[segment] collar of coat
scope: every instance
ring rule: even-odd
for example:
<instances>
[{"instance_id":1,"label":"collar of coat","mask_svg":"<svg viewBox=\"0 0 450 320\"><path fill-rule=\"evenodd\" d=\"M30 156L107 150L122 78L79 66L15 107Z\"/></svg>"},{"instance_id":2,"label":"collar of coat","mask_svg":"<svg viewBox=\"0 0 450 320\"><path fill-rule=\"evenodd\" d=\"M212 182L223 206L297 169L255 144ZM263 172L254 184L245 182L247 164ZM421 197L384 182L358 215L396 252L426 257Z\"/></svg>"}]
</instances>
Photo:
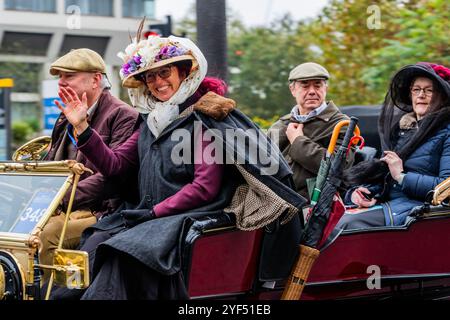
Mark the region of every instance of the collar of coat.
<instances>
[{"instance_id":1,"label":"collar of coat","mask_svg":"<svg viewBox=\"0 0 450 320\"><path fill-rule=\"evenodd\" d=\"M414 112L410 112L402 116L399 122L400 129L405 130L407 130L417 128L418 124L418 122L416 116Z\"/></svg>"},{"instance_id":2,"label":"collar of coat","mask_svg":"<svg viewBox=\"0 0 450 320\"><path fill-rule=\"evenodd\" d=\"M200 112L218 121L222 120L236 107L236 103L233 99L226 98L215 93L210 91L204 95L194 104L188 108L183 111L180 115L180 117L186 116L194 111Z\"/></svg>"},{"instance_id":3,"label":"collar of coat","mask_svg":"<svg viewBox=\"0 0 450 320\"><path fill-rule=\"evenodd\" d=\"M316 116L315 116L311 118L304 122L307 123L313 121L317 119L320 119L325 122L329 122L333 115L339 112L340 112L338 108L334 103L331 99L327 104L327 108L322 112ZM291 114L287 114L280 119L282 120L291 120Z\"/></svg>"}]
</instances>

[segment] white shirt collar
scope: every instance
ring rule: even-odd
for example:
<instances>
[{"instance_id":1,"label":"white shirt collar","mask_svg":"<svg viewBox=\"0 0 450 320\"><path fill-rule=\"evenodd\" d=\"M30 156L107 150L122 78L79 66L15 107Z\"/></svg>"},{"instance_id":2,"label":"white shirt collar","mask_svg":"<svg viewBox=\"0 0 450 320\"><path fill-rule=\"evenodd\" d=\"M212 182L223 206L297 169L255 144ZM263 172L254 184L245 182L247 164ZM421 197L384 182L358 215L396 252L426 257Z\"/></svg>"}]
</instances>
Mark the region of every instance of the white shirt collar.
<instances>
[{"instance_id":1,"label":"white shirt collar","mask_svg":"<svg viewBox=\"0 0 450 320\"><path fill-rule=\"evenodd\" d=\"M291 114L295 119L301 123L305 122L313 117L314 117L318 115L324 111L327 107L328 106L326 102L324 101L319 107L313 110L309 113L305 115L300 115L299 112L299 106L297 105L294 106L291 112Z\"/></svg>"},{"instance_id":2,"label":"white shirt collar","mask_svg":"<svg viewBox=\"0 0 450 320\"><path fill-rule=\"evenodd\" d=\"M87 113L88 117L91 117L94 113L97 108L98 102L98 98L93 104L92 106L88 108Z\"/></svg>"}]
</instances>

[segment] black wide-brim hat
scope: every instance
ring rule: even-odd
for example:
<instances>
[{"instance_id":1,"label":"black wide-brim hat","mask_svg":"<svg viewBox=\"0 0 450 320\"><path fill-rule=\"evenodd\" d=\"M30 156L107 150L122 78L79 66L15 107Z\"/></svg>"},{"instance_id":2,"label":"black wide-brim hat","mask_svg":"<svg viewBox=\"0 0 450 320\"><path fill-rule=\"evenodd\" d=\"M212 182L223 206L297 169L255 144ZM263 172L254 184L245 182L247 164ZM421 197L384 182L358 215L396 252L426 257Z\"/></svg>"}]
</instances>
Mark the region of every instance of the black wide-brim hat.
<instances>
[{"instance_id":1,"label":"black wide-brim hat","mask_svg":"<svg viewBox=\"0 0 450 320\"><path fill-rule=\"evenodd\" d=\"M434 89L439 90L443 96L444 101L447 105L450 101L450 83L437 74L431 64L421 63L416 63L418 64L404 66L392 78L390 89L391 97L394 104L402 110L410 109L412 104L410 92L410 88L413 81L418 77L425 77L430 79L439 87Z\"/></svg>"}]
</instances>

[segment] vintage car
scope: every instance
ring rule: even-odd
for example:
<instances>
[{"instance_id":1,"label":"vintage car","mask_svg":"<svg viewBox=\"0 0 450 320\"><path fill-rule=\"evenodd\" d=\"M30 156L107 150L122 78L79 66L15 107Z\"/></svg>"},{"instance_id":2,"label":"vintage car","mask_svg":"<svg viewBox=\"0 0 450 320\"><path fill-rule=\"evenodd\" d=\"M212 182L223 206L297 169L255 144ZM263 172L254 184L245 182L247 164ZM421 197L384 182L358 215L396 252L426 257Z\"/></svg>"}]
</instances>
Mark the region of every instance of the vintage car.
<instances>
[{"instance_id":1,"label":"vintage car","mask_svg":"<svg viewBox=\"0 0 450 320\"><path fill-rule=\"evenodd\" d=\"M33 156L44 150L50 141L50 137L44 137L30 142L19 150L13 157L16 161L0 163L0 300L28 300L44 298L40 296L41 276L41 269L53 270L51 278L52 282L71 288L84 288L89 285L88 272L88 254L80 251L57 249L53 265L39 265L39 239L38 235L58 206L60 202L68 190L72 190L70 208L79 177L87 169L75 161L43 162L33 161L33 157L26 161L19 161L30 151Z\"/></svg>"},{"instance_id":2,"label":"vintage car","mask_svg":"<svg viewBox=\"0 0 450 320\"><path fill-rule=\"evenodd\" d=\"M304 300L327 299L389 299L403 297L444 299L450 297L450 259L447 255L445 249L450 242L447 234L450 227L450 177L430 191L424 204L413 209L404 225L396 227L383 227L345 231L321 249L307 277L300 277L294 272L288 281L272 282L262 282L257 279L259 258L264 230L246 232L235 229L232 216L223 214L195 221L185 236L184 253L184 274L191 298L225 298L236 297L252 299L285 299L293 295L285 295L287 283L307 281L300 299ZM359 160L368 159L376 155L376 148L370 147L360 153ZM373 138L371 145L379 145L379 141ZM353 114L358 110L348 111Z\"/></svg>"},{"instance_id":3,"label":"vintage car","mask_svg":"<svg viewBox=\"0 0 450 320\"><path fill-rule=\"evenodd\" d=\"M448 235L450 228L450 178L435 191L435 205L429 203L417 208L404 226L398 227L383 227L352 231L345 231L321 252L313 266L301 299L306 300L331 299L378 299L413 298L446 299L450 298L450 259L445 250L450 243ZM185 238L185 250L184 254L186 282L192 299L216 298L280 299L285 283L261 283L256 277L263 230L259 230L248 232L236 230L232 222L234 217L221 215L194 222Z\"/></svg>"},{"instance_id":4,"label":"vintage car","mask_svg":"<svg viewBox=\"0 0 450 320\"><path fill-rule=\"evenodd\" d=\"M450 239L447 234L450 229L450 178L430 192L430 199L421 207L416 207L405 225L400 227L385 227L343 232L321 252L311 270L301 299L386 299L412 297L443 299L450 297L450 259L446 252ZM81 251L58 249L52 266L39 264L38 239L37 235L46 223L68 190L75 190L79 175L88 169L72 161L44 162L29 159L24 161L21 155L16 154L13 162L0 163L0 300L45 299L40 294L40 269L53 269L52 281L59 285L80 289L89 286L89 270L87 253ZM184 277L191 299L280 299L286 282L261 282L256 278L264 230L242 231L235 228L235 220L232 214L221 214L195 219L183 235L183 248L182 257ZM40 149L31 143L29 149Z\"/></svg>"}]
</instances>

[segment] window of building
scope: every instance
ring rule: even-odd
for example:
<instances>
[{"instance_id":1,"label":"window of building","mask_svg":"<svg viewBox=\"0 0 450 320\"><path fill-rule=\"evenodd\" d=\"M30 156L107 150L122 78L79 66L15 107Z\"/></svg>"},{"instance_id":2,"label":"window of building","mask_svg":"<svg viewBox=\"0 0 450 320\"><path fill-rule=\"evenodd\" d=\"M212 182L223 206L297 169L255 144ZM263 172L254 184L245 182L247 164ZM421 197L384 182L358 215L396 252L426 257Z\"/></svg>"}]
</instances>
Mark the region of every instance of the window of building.
<instances>
[{"instance_id":1,"label":"window of building","mask_svg":"<svg viewBox=\"0 0 450 320\"><path fill-rule=\"evenodd\" d=\"M69 6L78 6L80 9L82 15L110 16L113 16L113 0L65 0L66 7L66 11Z\"/></svg>"},{"instance_id":2,"label":"window of building","mask_svg":"<svg viewBox=\"0 0 450 320\"><path fill-rule=\"evenodd\" d=\"M65 35L59 54L61 56L68 52L72 49L83 48L88 48L95 51L101 55L101 56L105 56L106 49L110 39L110 37L87 36L75 35Z\"/></svg>"},{"instance_id":3,"label":"window of building","mask_svg":"<svg viewBox=\"0 0 450 320\"><path fill-rule=\"evenodd\" d=\"M10 32L6 31L4 33L0 48L0 53L11 54L23 55L42 56L46 56L52 34L40 33L11 32Z\"/></svg>"},{"instance_id":4,"label":"window of building","mask_svg":"<svg viewBox=\"0 0 450 320\"><path fill-rule=\"evenodd\" d=\"M4 5L5 10L17 10L24 11L45 12L56 12L56 0L5 0Z\"/></svg>"},{"instance_id":5,"label":"window of building","mask_svg":"<svg viewBox=\"0 0 450 320\"><path fill-rule=\"evenodd\" d=\"M145 16L148 18L154 18L154 11L155 7L154 0L122 0L122 13L123 17L132 17L141 18Z\"/></svg>"}]
</instances>

